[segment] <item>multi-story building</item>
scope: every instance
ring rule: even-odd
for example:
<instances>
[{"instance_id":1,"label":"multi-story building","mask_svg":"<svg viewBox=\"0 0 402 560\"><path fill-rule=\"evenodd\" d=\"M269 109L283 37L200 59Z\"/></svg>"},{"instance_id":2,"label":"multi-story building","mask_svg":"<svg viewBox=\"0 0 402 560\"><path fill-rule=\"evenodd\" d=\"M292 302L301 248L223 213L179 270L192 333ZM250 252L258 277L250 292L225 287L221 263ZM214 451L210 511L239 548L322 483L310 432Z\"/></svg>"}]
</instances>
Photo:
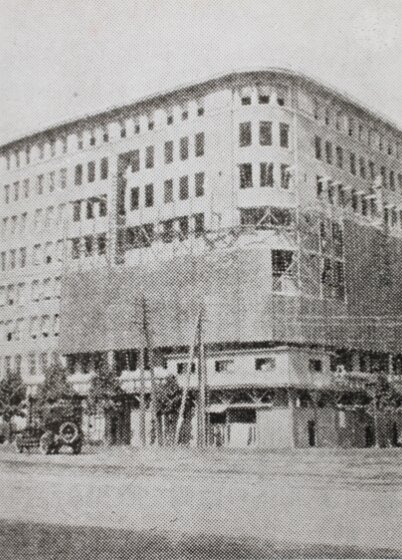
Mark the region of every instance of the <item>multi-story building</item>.
<instances>
[{"instance_id":1,"label":"multi-story building","mask_svg":"<svg viewBox=\"0 0 402 560\"><path fill-rule=\"evenodd\" d=\"M400 260L402 252L402 132L395 125L347 96L302 75L280 69L236 73L142 99L136 103L60 124L1 146L0 371L20 371L33 394L48 364L61 359L67 366L73 383L84 394L102 359L111 361L129 397L119 416L111 420L112 439L138 442L138 352L142 346L141 301L147 300L158 379L173 374L183 380L196 318L202 308L206 356L211 442L269 447L321 445L369 445L373 438L372 418L365 413L363 388L373 384L378 371L386 372L397 386L402 376L402 313ZM397 442L401 432L401 417L395 410L392 417L382 418L382 437Z\"/></svg>"}]
</instances>

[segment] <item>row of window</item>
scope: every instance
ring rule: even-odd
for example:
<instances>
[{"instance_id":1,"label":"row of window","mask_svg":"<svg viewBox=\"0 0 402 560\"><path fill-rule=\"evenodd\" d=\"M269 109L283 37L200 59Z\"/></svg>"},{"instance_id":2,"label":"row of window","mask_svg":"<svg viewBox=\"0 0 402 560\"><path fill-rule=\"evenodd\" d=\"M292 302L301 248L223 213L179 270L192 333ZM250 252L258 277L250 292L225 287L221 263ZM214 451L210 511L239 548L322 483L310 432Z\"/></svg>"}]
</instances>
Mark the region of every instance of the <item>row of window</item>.
<instances>
[{"instance_id":1,"label":"row of window","mask_svg":"<svg viewBox=\"0 0 402 560\"><path fill-rule=\"evenodd\" d=\"M387 170L386 166L381 166L377 172L374 161L367 161L363 156L357 157L354 152L348 152L349 157L348 164L345 168L345 151L341 146L337 145L335 149L331 141L323 141L321 137L315 135L315 157L319 160L324 160L331 165L336 165L339 169L346 169L354 176L358 175L363 179L368 179L375 181L379 171L382 186L386 188L388 187L395 192L397 182L400 190L402 193L402 173L397 174L394 170Z\"/></svg>"},{"instance_id":2,"label":"row of window","mask_svg":"<svg viewBox=\"0 0 402 560\"><path fill-rule=\"evenodd\" d=\"M360 193L353 189L349 193L349 189L345 189L344 185L340 184L335 185L332 181L328 181L317 175L316 182L316 189L317 197L341 208L347 208L349 204L355 214L358 214L376 221L381 217L382 205L380 205L376 195L371 193ZM398 210L396 206L390 205L389 207L385 207L383 217L386 225L393 228L397 227L402 230L402 210Z\"/></svg>"},{"instance_id":3,"label":"row of window","mask_svg":"<svg viewBox=\"0 0 402 560\"><path fill-rule=\"evenodd\" d=\"M258 171L259 183L260 187L273 187L277 184L279 184L280 188L286 190L291 189L292 169L288 164L280 164L278 167L278 172L275 171L274 163L266 162L262 162L259 164ZM243 163L239 165L239 186L241 189L252 188L255 184L253 178L253 166L256 174L256 164L248 163Z\"/></svg>"},{"instance_id":4,"label":"row of window","mask_svg":"<svg viewBox=\"0 0 402 560\"><path fill-rule=\"evenodd\" d=\"M170 243L177 239L181 241L185 240L192 234L196 237L202 236L205 230L204 218L204 214L199 213L191 216L183 216L173 219L162 221L157 224L149 223L118 230L117 237L117 250L120 252L133 249L150 247L152 243L159 240L165 243ZM71 259L78 259L81 257L89 257L105 255L107 248L107 238L105 233L95 235L88 235L81 238L78 237L71 240Z\"/></svg>"},{"instance_id":5,"label":"row of window","mask_svg":"<svg viewBox=\"0 0 402 560\"><path fill-rule=\"evenodd\" d=\"M46 315L30 317L29 320L24 318L11 319L0 323L0 342L13 342L26 340L27 336L32 339L47 338L51 336L58 336L59 334L60 321L59 314L52 315ZM27 330L29 323L29 333Z\"/></svg>"},{"instance_id":6,"label":"row of window","mask_svg":"<svg viewBox=\"0 0 402 560\"><path fill-rule=\"evenodd\" d=\"M31 226L29 228L28 216L29 218L27 211L21 214L3 218L1 230L1 238L5 240L8 236L23 235L28 229L37 232L43 229L50 229L54 226L60 226L64 223L65 208L66 206L63 202L56 207L50 206L44 209L40 208L35 210Z\"/></svg>"},{"instance_id":7,"label":"row of window","mask_svg":"<svg viewBox=\"0 0 402 560\"><path fill-rule=\"evenodd\" d=\"M30 289L30 300L36 302L54 299L59 299L61 296L61 277L57 277L53 278L49 277L42 280L36 279L31 282ZM10 284L6 286L0 286L0 306L12 305L21 306L26 305L28 296L27 289L29 285L25 283L19 283L17 284Z\"/></svg>"},{"instance_id":8,"label":"row of window","mask_svg":"<svg viewBox=\"0 0 402 560\"><path fill-rule=\"evenodd\" d=\"M173 179L168 179L164 181L163 188L163 202L166 204L174 202L174 199L185 200L189 199L190 195L190 191L189 176L181 176L179 180L177 198L174 194L174 183ZM194 175L194 196L198 198L203 196L205 191L205 176L203 172L199 172ZM143 193L144 200L142 205L145 207L151 207L155 204L154 195L154 184L146 184ZM130 192L130 209L133 211L139 209L141 202L141 191L140 187L133 187Z\"/></svg>"},{"instance_id":9,"label":"row of window","mask_svg":"<svg viewBox=\"0 0 402 560\"><path fill-rule=\"evenodd\" d=\"M63 240L59 240L56 242L49 241L43 245L39 244L35 244L32 249L31 258L31 265L38 266L44 264L51 264L55 262L61 263L63 260ZM3 250L0 254L0 271L4 272L13 270L17 268L23 268L28 265L27 250L25 246L18 249L12 249L7 252Z\"/></svg>"},{"instance_id":10,"label":"row of window","mask_svg":"<svg viewBox=\"0 0 402 560\"><path fill-rule=\"evenodd\" d=\"M27 178L21 181L16 181L12 184L4 185L4 203L7 204L21 200L28 199L33 193L40 195L54 192L56 189L63 190L67 188L68 174L67 168L62 168L57 171L51 171L46 174L38 174L35 179L34 189L32 189L31 180ZM86 176L84 177L84 164L76 164L74 171L74 179L75 185L82 185L85 180L89 183L97 181L96 161L91 161L86 164ZM109 175L109 166L107 156L100 159L99 180L106 180Z\"/></svg>"},{"instance_id":11,"label":"row of window","mask_svg":"<svg viewBox=\"0 0 402 560\"><path fill-rule=\"evenodd\" d=\"M334 127L338 131L347 134L350 138L354 138L370 147L379 151L395 157L399 159L402 155L401 148L401 142L393 138L386 138L384 134L373 128L365 125L354 116L344 114L344 112L340 110L330 106L326 103L321 103L316 99L314 99L314 119L318 122Z\"/></svg>"},{"instance_id":12,"label":"row of window","mask_svg":"<svg viewBox=\"0 0 402 560\"><path fill-rule=\"evenodd\" d=\"M260 121L258 131L259 145L264 146L273 146L273 123L270 121ZM253 142L252 133L253 126L251 121L246 122L239 123L239 147L246 147L251 146ZM289 148L289 144L290 126L285 123L279 123L279 146L283 148Z\"/></svg>"},{"instance_id":13,"label":"row of window","mask_svg":"<svg viewBox=\"0 0 402 560\"><path fill-rule=\"evenodd\" d=\"M44 373L49 366L60 364L60 357L57 351L49 353L45 352L41 352L40 354L30 353L25 357L19 354L12 356L4 356L2 361L0 357L0 365L2 365L1 372L7 375L14 373L18 375L22 374L23 361L26 360L27 369L29 374L33 376L39 373Z\"/></svg>"},{"instance_id":14,"label":"row of window","mask_svg":"<svg viewBox=\"0 0 402 560\"><path fill-rule=\"evenodd\" d=\"M72 151L72 147L68 145L68 136L64 135L57 138L51 138L47 141L38 143L36 147L36 153L32 155L32 146L28 145L23 151L11 151L5 155L7 170L19 168L23 165L30 165L32 160L40 161L45 159L49 159ZM110 139L108 125L103 125L101 134L97 133L95 128L84 134L80 132L76 134L76 149L81 150L93 147L101 143L108 143ZM119 132L118 136L122 139L126 138L128 134L128 128L125 122L121 121L119 123ZM141 133L140 116L133 119L132 133L136 135ZM174 117L172 107L166 111L166 123L168 126L174 124ZM155 130L155 121L151 115L147 115L146 129L150 131ZM181 120L185 121L189 118L190 112L187 106L183 105L180 116ZM199 100L197 103L196 115L200 117L204 115L204 107Z\"/></svg>"}]
</instances>

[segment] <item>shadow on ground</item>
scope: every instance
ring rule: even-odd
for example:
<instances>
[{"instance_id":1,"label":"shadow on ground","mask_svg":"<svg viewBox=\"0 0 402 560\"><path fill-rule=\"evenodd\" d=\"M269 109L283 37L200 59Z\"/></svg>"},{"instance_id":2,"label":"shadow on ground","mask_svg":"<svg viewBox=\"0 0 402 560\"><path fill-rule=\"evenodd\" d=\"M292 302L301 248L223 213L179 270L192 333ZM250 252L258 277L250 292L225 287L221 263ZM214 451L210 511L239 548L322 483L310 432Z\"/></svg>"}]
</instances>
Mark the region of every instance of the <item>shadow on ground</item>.
<instances>
[{"instance_id":1,"label":"shadow on ground","mask_svg":"<svg viewBox=\"0 0 402 560\"><path fill-rule=\"evenodd\" d=\"M400 558L401 551L389 549L379 549L351 546L316 544L303 545L287 542L274 542L261 539L251 539L212 535L187 535L160 533L120 529L28 523L0 520L0 556L2 560L32 559L37 560L87 560L154 559L168 558L172 560L190 558L194 560L213 560L307 558Z\"/></svg>"}]
</instances>

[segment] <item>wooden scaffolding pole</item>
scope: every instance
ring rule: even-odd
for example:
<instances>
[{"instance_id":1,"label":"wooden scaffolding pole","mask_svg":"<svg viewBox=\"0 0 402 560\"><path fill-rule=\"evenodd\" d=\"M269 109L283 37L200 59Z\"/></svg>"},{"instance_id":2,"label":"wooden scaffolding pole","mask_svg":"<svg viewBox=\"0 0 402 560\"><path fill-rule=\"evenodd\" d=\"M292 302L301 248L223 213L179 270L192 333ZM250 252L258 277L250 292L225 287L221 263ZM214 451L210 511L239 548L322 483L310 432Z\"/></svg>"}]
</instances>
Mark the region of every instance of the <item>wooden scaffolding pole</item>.
<instances>
[{"instance_id":1,"label":"wooden scaffolding pole","mask_svg":"<svg viewBox=\"0 0 402 560\"><path fill-rule=\"evenodd\" d=\"M195 353L196 346L198 341L198 334L200 321L201 311L197 314L194 336L191 338L190 355L189 363L187 369L186 376L179 413L176 429L174 443L176 445L178 445L182 424L183 424L185 408L190 382L191 371Z\"/></svg>"},{"instance_id":2,"label":"wooden scaffolding pole","mask_svg":"<svg viewBox=\"0 0 402 560\"><path fill-rule=\"evenodd\" d=\"M143 329L140 329L140 341L139 355L140 377L140 417L139 428L140 442L142 447L146 447L146 413L145 390L145 365L144 360L145 344L145 340Z\"/></svg>"},{"instance_id":3,"label":"wooden scaffolding pole","mask_svg":"<svg viewBox=\"0 0 402 560\"><path fill-rule=\"evenodd\" d=\"M145 295L143 295L142 300L143 322L143 328L145 343L147 349L148 361L148 365L150 374L151 396L151 415L153 428L155 435L155 441L158 447L160 444L160 432L157 419L156 394L156 387L154 367L153 342L152 335L152 329L149 324L148 309Z\"/></svg>"}]
</instances>

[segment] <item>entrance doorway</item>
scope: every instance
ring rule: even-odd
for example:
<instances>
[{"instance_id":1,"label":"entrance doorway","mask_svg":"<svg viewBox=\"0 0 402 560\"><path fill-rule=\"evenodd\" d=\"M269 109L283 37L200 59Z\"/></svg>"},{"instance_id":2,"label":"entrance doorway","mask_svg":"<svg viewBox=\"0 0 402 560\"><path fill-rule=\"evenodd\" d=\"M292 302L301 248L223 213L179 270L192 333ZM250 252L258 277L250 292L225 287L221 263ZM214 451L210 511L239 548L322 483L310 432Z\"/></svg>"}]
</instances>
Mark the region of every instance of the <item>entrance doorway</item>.
<instances>
[{"instance_id":1,"label":"entrance doorway","mask_svg":"<svg viewBox=\"0 0 402 560\"><path fill-rule=\"evenodd\" d=\"M374 445L374 431L372 426L371 425L367 425L365 429L365 447L373 447Z\"/></svg>"},{"instance_id":2,"label":"entrance doorway","mask_svg":"<svg viewBox=\"0 0 402 560\"><path fill-rule=\"evenodd\" d=\"M316 445L316 423L314 420L310 420L309 422L308 420L308 438L309 446L311 447L315 447Z\"/></svg>"}]
</instances>

